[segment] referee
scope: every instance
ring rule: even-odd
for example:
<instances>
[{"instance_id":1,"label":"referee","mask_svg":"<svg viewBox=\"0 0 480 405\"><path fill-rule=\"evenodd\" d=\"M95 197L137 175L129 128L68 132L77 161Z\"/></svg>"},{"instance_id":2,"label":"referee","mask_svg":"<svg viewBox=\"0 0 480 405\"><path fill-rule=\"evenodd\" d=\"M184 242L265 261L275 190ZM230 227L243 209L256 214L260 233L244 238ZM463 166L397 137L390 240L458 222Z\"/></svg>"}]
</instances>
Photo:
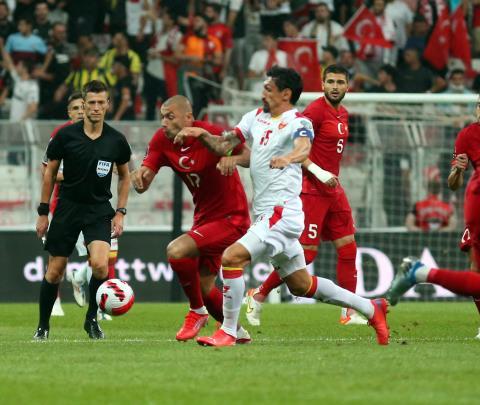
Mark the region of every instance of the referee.
<instances>
[{"instance_id":1,"label":"referee","mask_svg":"<svg viewBox=\"0 0 480 405\"><path fill-rule=\"evenodd\" d=\"M49 320L52 308L58 292L59 284L64 275L68 258L72 252L80 232L82 232L88 249L93 273L89 284L89 304L84 325L84 329L91 339L103 339L104 335L96 319L97 311L96 294L98 287L107 279L110 238L120 236L123 231L123 223L130 184L128 165L131 154L131 149L124 135L103 122L110 103L108 89L104 83L94 80L85 85L82 92L84 103L84 120L62 128L50 142L46 153L48 161L43 180L36 230L39 237L43 237L47 233L45 248L49 253L48 267L41 285L39 303L40 317L38 327L34 335L34 340L47 340L49 333ZM58 204L49 228L49 203L60 163L63 159L64 178L60 190ZM118 186L118 208L114 211L109 201L112 197L111 186L113 164L117 165L119 179Z\"/></svg>"}]
</instances>

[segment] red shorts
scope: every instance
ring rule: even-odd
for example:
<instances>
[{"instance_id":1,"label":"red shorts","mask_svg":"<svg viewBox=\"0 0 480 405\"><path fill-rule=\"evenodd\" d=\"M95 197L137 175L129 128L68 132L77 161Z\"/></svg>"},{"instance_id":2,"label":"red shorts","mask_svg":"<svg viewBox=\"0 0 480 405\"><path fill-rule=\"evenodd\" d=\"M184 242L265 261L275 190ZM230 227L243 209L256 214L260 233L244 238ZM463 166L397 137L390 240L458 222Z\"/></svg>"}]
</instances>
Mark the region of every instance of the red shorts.
<instances>
[{"instance_id":1,"label":"red shorts","mask_svg":"<svg viewBox=\"0 0 480 405\"><path fill-rule=\"evenodd\" d=\"M318 245L321 240L326 241L333 241L355 233L355 228L351 208L344 191L329 197L319 195L302 193L301 196L305 218L305 228L299 240L302 245Z\"/></svg>"},{"instance_id":2,"label":"red shorts","mask_svg":"<svg viewBox=\"0 0 480 405\"><path fill-rule=\"evenodd\" d=\"M250 225L249 220L243 221L244 225L239 226L237 221L226 218L194 226L186 233L193 238L200 252L199 263L199 267L207 267L213 274L217 274L221 265L221 258L223 253L226 248L234 243L246 233Z\"/></svg>"},{"instance_id":3,"label":"red shorts","mask_svg":"<svg viewBox=\"0 0 480 405\"><path fill-rule=\"evenodd\" d=\"M468 227L465 227L464 231L460 240L459 245L460 250L464 252L468 252L472 247L472 243L470 231Z\"/></svg>"}]
</instances>

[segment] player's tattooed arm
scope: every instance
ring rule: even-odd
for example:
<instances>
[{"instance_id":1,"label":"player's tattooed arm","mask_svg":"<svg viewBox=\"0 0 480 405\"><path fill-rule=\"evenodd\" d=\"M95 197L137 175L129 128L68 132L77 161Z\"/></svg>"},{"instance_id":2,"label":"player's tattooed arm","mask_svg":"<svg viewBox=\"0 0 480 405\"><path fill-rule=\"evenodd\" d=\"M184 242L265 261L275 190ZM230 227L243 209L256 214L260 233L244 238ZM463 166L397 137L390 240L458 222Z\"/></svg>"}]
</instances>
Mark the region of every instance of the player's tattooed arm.
<instances>
[{"instance_id":1,"label":"player's tattooed arm","mask_svg":"<svg viewBox=\"0 0 480 405\"><path fill-rule=\"evenodd\" d=\"M301 163L308 158L310 151L311 147L311 143L309 137L299 137L294 140L294 149L289 153L285 155L277 157L273 157L270 162L270 168L275 169L282 169L290 164L295 163Z\"/></svg>"},{"instance_id":2,"label":"player's tattooed arm","mask_svg":"<svg viewBox=\"0 0 480 405\"><path fill-rule=\"evenodd\" d=\"M456 190L462 186L464 182L464 173L468 165L468 158L466 154L457 154L455 158L451 171L448 177L448 187L452 190Z\"/></svg>"},{"instance_id":3,"label":"player's tattooed arm","mask_svg":"<svg viewBox=\"0 0 480 405\"><path fill-rule=\"evenodd\" d=\"M198 138L210 151L219 156L228 156L235 147L241 143L235 131L224 131L221 136L214 136L204 129L196 127L185 127L174 137L174 143L179 144L183 144L184 140L189 137Z\"/></svg>"}]
</instances>

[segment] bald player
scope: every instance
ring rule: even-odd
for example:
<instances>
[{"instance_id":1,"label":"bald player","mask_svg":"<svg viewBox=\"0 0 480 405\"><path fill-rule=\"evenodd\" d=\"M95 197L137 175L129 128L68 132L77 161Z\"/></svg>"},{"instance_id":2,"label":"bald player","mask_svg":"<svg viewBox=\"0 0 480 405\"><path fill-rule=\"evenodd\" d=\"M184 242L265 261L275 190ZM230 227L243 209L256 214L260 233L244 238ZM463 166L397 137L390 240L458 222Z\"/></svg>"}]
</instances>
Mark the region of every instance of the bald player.
<instances>
[{"instance_id":1,"label":"bald player","mask_svg":"<svg viewBox=\"0 0 480 405\"><path fill-rule=\"evenodd\" d=\"M167 100L161 107L161 128L155 133L150 142L141 167L132 174L133 184L137 192L142 193L148 190L155 176L161 167L168 166L179 175L192 194L194 205L194 218L192 228L186 233L172 241L167 247L167 258L172 269L176 272L182 287L190 303L190 309L187 314L183 325L176 335L176 340L183 341L193 339L207 322L209 313L219 322L223 321L223 294L215 285L215 279L220 268L222 254L225 248L234 242L244 234L250 225L249 212L246 196L235 165L248 163L249 149L241 147L237 148L227 160L220 163L221 158L213 153L197 139L192 139L181 145L174 144L173 139L185 127L199 127L217 136L221 136L223 129L210 123L194 120L191 104L187 98L177 95ZM237 343L247 343L251 340L247 331L239 327L237 334Z\"/></svg>"}]
</instances>

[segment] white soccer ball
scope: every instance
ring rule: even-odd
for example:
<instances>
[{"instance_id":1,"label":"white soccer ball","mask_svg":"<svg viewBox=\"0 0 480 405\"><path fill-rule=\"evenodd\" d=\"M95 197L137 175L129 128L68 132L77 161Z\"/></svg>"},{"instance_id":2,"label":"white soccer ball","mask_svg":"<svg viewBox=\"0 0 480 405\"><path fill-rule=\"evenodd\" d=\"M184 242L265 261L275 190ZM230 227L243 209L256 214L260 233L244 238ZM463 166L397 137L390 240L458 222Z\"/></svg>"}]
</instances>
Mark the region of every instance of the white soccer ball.
<instances>
[{"instance_id":1,"label":"white soccer ball","mask_svg":"<svg viewBox=\"0 0 480 405\"><path fill-rule=\"evenodd\" d=\"M130 310L134 302L134 294L132 288L124 281L117 279L109 279L102 284L97 290L96 299L98 305L100 309L110 315L117 316L124 314Z\"/></svg>"}]
</instances>

